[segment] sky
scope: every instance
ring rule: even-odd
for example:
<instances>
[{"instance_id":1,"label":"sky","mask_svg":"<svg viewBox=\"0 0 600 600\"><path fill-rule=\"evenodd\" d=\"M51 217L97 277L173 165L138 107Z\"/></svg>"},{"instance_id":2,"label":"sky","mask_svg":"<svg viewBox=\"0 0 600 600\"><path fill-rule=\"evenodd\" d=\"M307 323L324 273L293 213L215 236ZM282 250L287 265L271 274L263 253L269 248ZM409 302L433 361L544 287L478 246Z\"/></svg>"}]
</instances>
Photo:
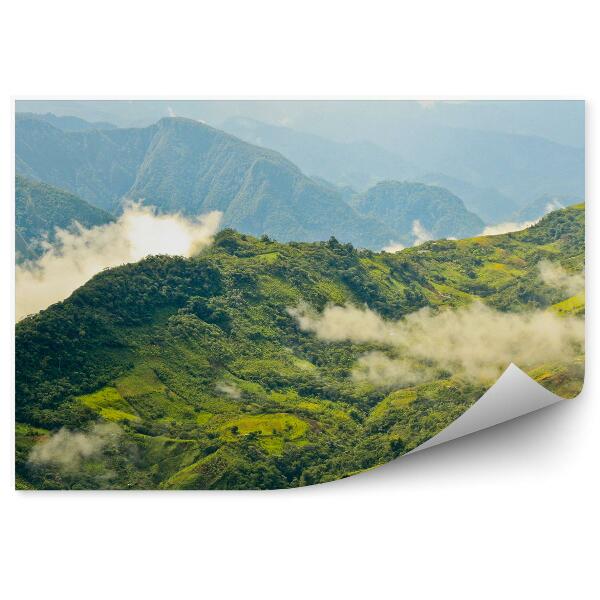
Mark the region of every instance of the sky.
<instances>
[{"instance_id":1,"label":"sky","mask_svg":"<svg viewBox=\"0 0 600 600\"><path fill-rule=\"evenodd\" d=\"M17 111L52 112L58 115L71 115L94 121L107 121L119 126L146 126L165 116L181 116L202 120L217 127L231 117L242 116L317 134L339 141L366 139L377 142L390 126L397 127L409 126L425 129L433 127L454 127L542 137L560 144L583 148L585 143L585 102L573 100L508 100L504 101L418 100L18 100Z\"/></svg>"}]
</instances>

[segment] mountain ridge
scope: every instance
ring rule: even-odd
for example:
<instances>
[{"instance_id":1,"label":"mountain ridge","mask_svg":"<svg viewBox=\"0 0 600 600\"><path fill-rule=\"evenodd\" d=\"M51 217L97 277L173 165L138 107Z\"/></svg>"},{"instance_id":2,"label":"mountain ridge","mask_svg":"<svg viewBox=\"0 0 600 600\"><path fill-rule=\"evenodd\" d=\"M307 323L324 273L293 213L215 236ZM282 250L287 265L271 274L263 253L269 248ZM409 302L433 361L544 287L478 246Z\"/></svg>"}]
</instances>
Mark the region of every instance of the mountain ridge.
<instances>
[{"instance_id":1,"label":"mountain ridge","mask_svg":"<svg viewBox=\"0 0 600 600\"><path fill-rule=\"evenodd\" d=\"M343 193L303 174L299 167L277 152L250 144L208 125L184 118L165 118L146 128L119 129L100 131L64 132L43 121L24 118L17 121L16 143L17 171L75 193L96 206L115 213L124 199L135 200L155 206L162 212L179 212L193 216L213 210L223 211L223 225L233 227L252 235L269 235L281 241L310 241L325 240L332 236L355 245L375 249L381 248L397 235L398 228L369 215L361 214L348 204ZM458 231L448 234L456 237Z\"/></svg>"}]
</instances>

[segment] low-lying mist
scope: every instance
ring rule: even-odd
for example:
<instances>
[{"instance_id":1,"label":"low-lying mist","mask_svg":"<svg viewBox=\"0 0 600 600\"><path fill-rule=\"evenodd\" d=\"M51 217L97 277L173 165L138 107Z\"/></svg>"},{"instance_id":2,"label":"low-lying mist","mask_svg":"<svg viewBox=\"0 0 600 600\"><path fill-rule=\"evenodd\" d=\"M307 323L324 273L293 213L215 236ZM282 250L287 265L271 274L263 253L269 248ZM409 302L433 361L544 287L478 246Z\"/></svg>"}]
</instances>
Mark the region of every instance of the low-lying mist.
<instances>
[{"instance_id":1,"label":"low-lying mist","mask_svg":"<svg viewBox=\"0 0 600 600\"><path fill-rule=\"evenodd\" d=\"M83 462L88 459L98 458L106 447L116 442L123 432L115 423L100 423L94 425L89 432L73 432L64 428L47 438L39 442L33 447L29 456L29 462L36 465L51 464L55 465L65 472L74 472L79 471Z\"/></svg>"},{"instance_id":2,"label":"low-lying mist","mask_svg":"<svg viewBox=\"0 0 600 600\"><path fill-rule=\"evenodd\" d=\"M88 229L77 225L75 232L57 229L56 242L38 259L18 266L16 270L16 316L17 320L47 307L51 304L64 299L102 269L137 261L147 256L159 254L193 256L211 243L220 223L222 213L215 211L196 218L186 218L178 214L157 214L153 208L130 203L116 222Z\"/></svg>"},{"instance_id":3,"label":"low-lying mist","mask_svg":"<svg viewBox=\"0 0 600 600\"><path fill-rule=\"evenodd\" d=\"M560 264L552 262L548 260L543 260L538 263L538 268L542 282L551 287L562 290L569 296L573 296L584 292L585 287L584 270L572 273L566 271Z\"/></svg>"},{"instance_id":4,"label":"low-lying mist","mask_svg":"<svg viewBox=\"0 0 600 600\"><path fill-rule=\"evenodd\" d=\"M353 376L380 386L409 385L432 378L442 372L457 374L471 381L492 382L513 362L522 369L548 362L572 360L581 349L584 339L584 323L582 318L559 316L549 311L537 310L525 313L507 313L498 311L480 302L474 302L466 307L436 311L426 307L397 321L387 321L370 309L353 306L328 306L319 314L305 304L288 311L296 318L301 329L313 333L320 339L332 342L349 341L359 343L373 343L389 349L391 357L380 351L371 352L360 358L354 367Z\"/></svg>"}]
</instances>

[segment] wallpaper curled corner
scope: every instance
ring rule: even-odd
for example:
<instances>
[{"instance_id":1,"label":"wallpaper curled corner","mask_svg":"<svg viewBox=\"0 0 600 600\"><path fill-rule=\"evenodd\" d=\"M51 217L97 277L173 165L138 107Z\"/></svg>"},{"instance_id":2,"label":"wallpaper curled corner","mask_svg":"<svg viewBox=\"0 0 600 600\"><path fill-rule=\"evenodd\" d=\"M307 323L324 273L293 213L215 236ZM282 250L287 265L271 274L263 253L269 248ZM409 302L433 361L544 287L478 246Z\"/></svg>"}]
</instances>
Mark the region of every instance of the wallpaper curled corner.
<instances>
[{"instance_id":1,"label":"wallpaper curled corner","mask_svg":"<svg viewBox=\"0 0 600 600\"><path fill-rule=\"evenodd\" d=\"M512 362L506 370L497 381L484 395L459 417L443 430L407 454L415 453L476 432L519 417L523 415L549 406L564 399L558 395L554 394L535 381L515 365Z\"/></svg>"}]
</instances>

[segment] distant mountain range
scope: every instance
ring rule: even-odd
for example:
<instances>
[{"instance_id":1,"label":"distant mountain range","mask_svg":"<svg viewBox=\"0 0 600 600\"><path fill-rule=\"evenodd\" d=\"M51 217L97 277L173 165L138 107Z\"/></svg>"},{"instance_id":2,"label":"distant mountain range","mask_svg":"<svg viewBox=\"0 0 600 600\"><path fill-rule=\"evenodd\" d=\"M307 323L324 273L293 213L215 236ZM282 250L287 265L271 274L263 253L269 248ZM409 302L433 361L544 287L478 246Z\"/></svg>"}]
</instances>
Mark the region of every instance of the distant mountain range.
<instances>
[{"instance_id":1,"label":"distant mountain range","mask_svg":"<svg viewBox=\"0 0 600 600\"><path fill-rule=\"evenodd\" d=\"M367 207L368 199L357 203L358 210L349 205L350 195L325 182L308 177L294 164L276 152L250 144L205 124L183 118L166 118L146 128L67 131L57 128L46 120L20 115L16 122L16 168L18 173L74 193L94 206L116 214L125 199L142 201L163 211L195 215L212 210L223 211L223 225L254 235L267 234L281 241L313 241L327 239L331 236L358 246L379 249L395 239L413 240L410 218L402 220L402 224L389 220L391 196L386 198L386 210L379 214L379 205ZM408 214L447 236L455 237L476 232L474 227L484 224L465 209L461 201L446 190L405 182L395 200L399 203L407 202L412 184L420 200L406 208L398 207L397 214ZM430 218L434 213L444 225L436 226ZM377 197L376 192L364 198Z\"/></svg>"},{"instance_id":2,"label":"distant mountain range","mask_svg":"<svg viewBox=\"0 0 600 600\"><path fill-rule=\"evenodd\" d=\"M560 145L540 138L449 128L414 128L399 126L398 131L391 130L385 147L369 142L336 142L311 134L242 117L226 119L222 128L248 142L276 150L297 164L307 174L320 177L340 186L350 186L360 192L383 180L409 180L444 187L462 199L467 209L478 214L488 225L509 220L514 213L540 195L546 193L569 194L580 202L583 198L583 150Z\"/></svg>"},{"instance_id":3,"label":"distant mountain range","mask_svg":"<svg viewBox=\"0 0 600 600\"><path fill-rule=\"evenodd\" d=\"M39 244L40 240L45 240L51 243L55 240L55 228L66 229L71 229L76 222L85 227L91 227L104 224L114 220L110 214L89 204L77 196L43 183L30 180L17 174L15 181L15 206L16 249L18 261L38 256L44 248Z\"/></svg>"},{"instance_id":4,"label":"distant mountain range","mask_svg":"<svg viewBox=\"0 0 600 600\"><path fill-rule=\"evenodd\" d=\"M295 163L308 175L321 177L340 186L349 186L359 191L363 191L380 181L390 179L402 180L415 178L419 171L417 167L397 155L369 142L338 143L318 136L297 131L287 127L272 125L251 119L239 117L229 119L221 125L224 130L250 143L276 150Z\"/></svg>"},{"instance_id":5,"label":"distant mountain range","mask_svg":"<svg viewBox=\"0 0 600 600\"><path fill-rule=\"evenodd\" d=\"M539 137L448 127L404 127L397 130L391 128L381 146L407 157L426 172L443 173L481 188L492 188L521 206L544 194L569 195L584 199L585 149L561 145Z\"/></svg>"},{"instance_id":6,"label":"distant mountain range","mask_svg":"<svg viewBox=\"0 0 600 600\"><path fill-rule=\"evenodd\" d=\"M48 123L64 131L85 131L97 129L99 130L116 129L116 125L106 122L90 122L75 116L58 116L52 113L39 114L35 113L17 113L17 119L37 119Z\"/></svg>"}]
</instances>

